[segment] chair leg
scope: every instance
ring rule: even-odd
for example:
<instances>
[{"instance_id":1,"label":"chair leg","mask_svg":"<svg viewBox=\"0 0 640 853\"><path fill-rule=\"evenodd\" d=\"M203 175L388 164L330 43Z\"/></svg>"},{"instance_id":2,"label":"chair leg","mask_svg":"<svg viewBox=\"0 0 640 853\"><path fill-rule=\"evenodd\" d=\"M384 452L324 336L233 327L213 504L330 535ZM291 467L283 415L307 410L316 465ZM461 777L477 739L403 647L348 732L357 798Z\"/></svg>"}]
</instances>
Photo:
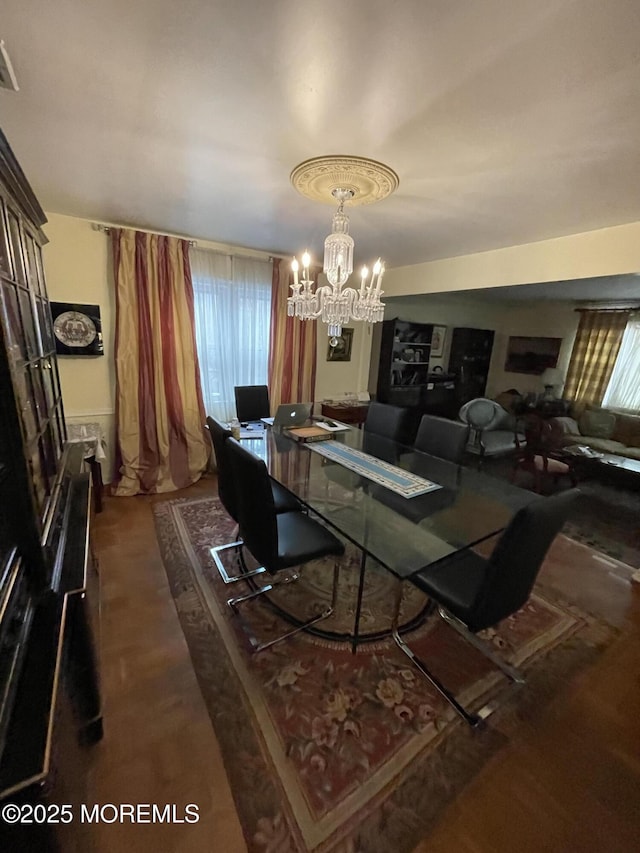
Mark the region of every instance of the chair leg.
<instances>
[{"instance_id":1,"label":"chair leg","mask_svg":"<svg viewBox=\"0 0 640 853\"><path fill-rule=\"evenodd\" d=\"M335 608L337 599L339 575L339 560L334 562L331 604L321 612L302 624L271 640L260 643L251 630L247 622L242 617L238 609L238 605L246 601L254 598L277 587L279 583L269 584L249 594L231 599L227 602L240 621L242 627L249 638L253 653L258 653L294 635L331 616ZM280 583L289 583L299 579L300 574L295 574Z\"/></svg>"},{"instance_id":2,"label":"chair leg","mask_svg":"<svg viewBox=\"0 0 640 853\"><path fill-rule=\"evenodd\" d=\"M211 547L210 552L221 578L225 584L230 584L265 573L265 569L261 567L251 571L247 571L242 548L243 544L243 540L239 539L237 541L219 546ZM236 548L238 561L241 572L237 575L229 575L219 555L222 552L233 548Z\"/></svg>"},{"instance_id":3,"label":"chair leg","mask_svg":"<svg viewBox=\"0 0 640 853\"><path fill-rule=\"evenodd\" d=\"M473 727L477 727L495 710L495 706L490 703L481 708L477 714L472 714L458 702L454 695L430 671L424 663L413 651L402 638L398 629L400 607L402 592L402 582L399 581L396 593L396 605L393 618L392 635L397 645L446 700L450 703L462 718ZM479 651L513 682L519 684L526 683L523 675L516 669L508 664L485 643L473 633L459 620L438 604L437 609L441 618L456 631L470 644Z\"/></svg>"},{"instance_id":4,"label":"chair leg","mask_svg":"<svg viewBox=\"0 0 640 853\"><path fill-rule=\"evenodd\" d=\"M459 703L455 697L427 667L421 659L417 656L400 635L398 623L402 596L402 580L397 583L395 607L392 626L392 636L400 649L445 699L466 722L473 727L479 726L483 720L483 716L470 713Z\"/></svg>"},{"instance_id":5,"label":"chair leg","mask_svg":"<svg viewBox=\"0 0 640 853\"><path fill-rule=\"evenodd\" d=\"M470 644L479 651L504 673L511 681L520 684L525 684L525 677L516 669L508 664L483 641L475 634L468 629L465 624L451 614L442 607L438 605L438 612L442 619L455 630Z\"/></svg>"}]
</instances>

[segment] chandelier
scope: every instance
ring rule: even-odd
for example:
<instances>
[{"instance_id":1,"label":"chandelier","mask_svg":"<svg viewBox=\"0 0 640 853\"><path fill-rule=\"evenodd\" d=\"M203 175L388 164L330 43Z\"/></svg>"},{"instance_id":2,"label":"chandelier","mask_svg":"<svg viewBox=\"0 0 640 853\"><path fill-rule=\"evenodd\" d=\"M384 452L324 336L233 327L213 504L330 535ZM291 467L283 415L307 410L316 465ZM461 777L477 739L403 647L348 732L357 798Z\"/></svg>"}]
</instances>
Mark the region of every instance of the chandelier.
<instances>
[{"instance_id":1,"label":"chandelier","mask_svg":"<svg viewBox=\"0 0 640 853\"><path fill-rule=\"evenodd\" d=\"M381 285L385 267L380 258L373 265L370 278L367 266L361 269L359 289L345 286L353 271L354 240L349 234L349 218L344 212L345 201L354 204L371 203L387 196L398 186L398 179L396 173L382 164L363 158L333 156L312 159L301 164L291 173L291 180L296 189L308 197L326 202L328 196L339 204L333 218L331 234L325 239L323 270L330 285L314 287L310 274L311 258L307 250L302 254L301 265L295 257L292 263L293 281L287 303L287 314L303 320L320 319L327 324L330 346L336 346L344 325L351 320L373 323L382 321L384 314Z\"/></svg>"}]
</instances>

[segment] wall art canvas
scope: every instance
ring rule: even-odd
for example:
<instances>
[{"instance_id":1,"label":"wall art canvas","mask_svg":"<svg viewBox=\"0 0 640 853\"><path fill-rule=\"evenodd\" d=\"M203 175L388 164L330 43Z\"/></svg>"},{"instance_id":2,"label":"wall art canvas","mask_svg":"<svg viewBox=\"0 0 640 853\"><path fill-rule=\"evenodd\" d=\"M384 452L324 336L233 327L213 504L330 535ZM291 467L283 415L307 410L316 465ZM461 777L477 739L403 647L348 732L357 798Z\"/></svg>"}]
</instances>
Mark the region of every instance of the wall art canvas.
<instances>
[{"instance_id":1,"label":"wall art canvas","mask_svg":"<svg viewBox=\"0 0 640 853\"><path fill-rule=\"evenodd\" d=\"M510 336L508 342L507 353L504 370L510 372L540 375L548 368L556 368L562 342L562 338L530 337Z\"/></svg>"}]
</instances>

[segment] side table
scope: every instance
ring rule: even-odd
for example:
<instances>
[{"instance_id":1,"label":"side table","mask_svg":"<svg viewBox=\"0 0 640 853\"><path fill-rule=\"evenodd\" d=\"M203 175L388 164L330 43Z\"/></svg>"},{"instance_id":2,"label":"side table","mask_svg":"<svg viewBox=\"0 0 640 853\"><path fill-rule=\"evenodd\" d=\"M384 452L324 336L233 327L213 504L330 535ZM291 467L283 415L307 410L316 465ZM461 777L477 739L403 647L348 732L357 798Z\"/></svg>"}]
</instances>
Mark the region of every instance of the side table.
<instances>
[{"instance_id":1,"label":"side table","mask_svg":"<svg viewBox=\"0 0 640 853\"><path fill-rule=\"evenodd\" d=\"M102 500L103 482L100 462L106 458L104 448L105 442L101 426L96 422L79 424L67 424L67 442L71 444L84 444L84 458L90 469L92 480L94 504L94 511L97 513L102 511Z\"/></svg>"},{"instance_id":2,"label":"side table","mask_svg":"<svg viewBox=\"0 0 640 853\"><path fill-rule=\"evenodd\" d=\"M323 417L340 421L346 424L361 426L366 419L368 410L368 404L364 403L339 403L322 403L321 408L321 413Z\"/></svg>"}]
</instances>

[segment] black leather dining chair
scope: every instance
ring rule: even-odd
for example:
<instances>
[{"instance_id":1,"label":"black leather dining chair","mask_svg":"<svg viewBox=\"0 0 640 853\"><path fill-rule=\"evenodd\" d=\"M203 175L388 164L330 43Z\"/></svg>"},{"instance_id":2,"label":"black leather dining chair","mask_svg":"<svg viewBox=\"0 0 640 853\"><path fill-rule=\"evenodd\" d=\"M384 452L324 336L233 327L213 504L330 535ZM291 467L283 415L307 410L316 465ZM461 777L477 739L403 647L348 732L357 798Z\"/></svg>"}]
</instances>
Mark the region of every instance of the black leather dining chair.
<instances>
[{"instance_id":1,"label":"black leather dining chair","mask_svg":"<svg viewBox=\"0 0 640 853\"><path fill-rule=\"evenodd\" d=\"M475 634L480 631L494 626L520 609L527 602L548 549L563 526L579 490L573 489L548 498L539 498L517 512L487 559L468 549L422 570L409 579L432 599L441 618L490 660L513 682L525 683L521 673L508 664ZM491 712L492 708L484 708L477 714L470 713L416 655L400 635L398 625L402 588L399 582L392 635L399 647L439 692L470 725L476 726Z\"/></svg>"},{"instance_id":2,"label":"black leather dining chair","mask_svg":"<svg viewBox=\"0 0 640 853\"><path fill-rule=\"evenodd\" d=\"M229 515L237 525L239 521L238 497L226 442L233 435L222 423L212 417L207 417L206 421L214 451L217 466L218 492L219 499ZM242 556L242 539L233 542L211 547L210 553L224 583L229 584L264 572L263 568L248 572ZM275 508L278 513L283 512L300 511L302 507L298 500L276 481L269 479ZM242 572L238 575L229 575L220 556L221 552L235 548Z\"/></svg>"},{"instance_id":3,"label":"black leather dining chair","mask_svg":"<svg viewBox=\"0 0 640 853\"><path fill-rule=\"evenodd\" d=\"M245 546L266 572L274 577L284 570L299 567L308 562L330 555L338 557L344 553L344 544L332 533L321 524L302 512L277 513L267 468L262 460L231 437L227 442L238 498L240 531ZM252 634L247 625L243 624L250 638L254 651L261 651L330 616L336 604L339 574L339 561L334 562L332 596L330 605L304 622L273 639L260 643ZM277 585L275 581L244 595L229 599L227 603L238 616L238 605L273 589ZM296 573L284 578L285 583L297 580L300 574Z\"/></svg>"},{"instance_id":4,"label":"black leather dining chair","mask_svg":"<svg viewBox=\"0 0 640 853\"><path fill-rule=\"evenodd\" d=\"M240 422L251 422L258 421L262 418L270 417L270 403L267 385L253 385L251 386L235 386L234 391L236 406L236 413L237 417Z\"/></svg>"},{"instance_id":5,"label":"black leather dining chair","mask_svg":"<svg viewBox=\"0 0 640 853\"><path fill-rule=\"evenodd\" d=\"M374 401L369 404L366 418L363 429L366 433L370 433L399 442L406 442L409 428L410 413L407 409Z\"/></svg>"},{"instance_id":6,"label":"black leather dining chair","mask_svg":"<svg viewBox=\"0 0 640 853\"><path fill-rule=\"evenodd\" d=\"M414 449L455 463L460 464L469 438L469 425L464 423L426 414L422 416L414 443Z\"/></svg>"}]
</instances>

